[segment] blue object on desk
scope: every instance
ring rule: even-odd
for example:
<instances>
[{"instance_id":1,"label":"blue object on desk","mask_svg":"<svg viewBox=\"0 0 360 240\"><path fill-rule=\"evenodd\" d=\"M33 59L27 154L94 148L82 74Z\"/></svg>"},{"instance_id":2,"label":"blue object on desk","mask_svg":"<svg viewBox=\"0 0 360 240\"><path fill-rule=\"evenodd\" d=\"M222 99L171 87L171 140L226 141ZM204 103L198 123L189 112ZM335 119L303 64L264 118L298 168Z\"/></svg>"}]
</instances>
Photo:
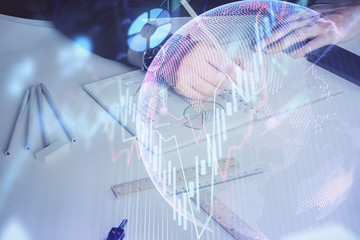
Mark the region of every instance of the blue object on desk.
<instances>
[{"instance_id":1,"label":"blue object on desk","mask_svg":"<svg viewBox=\"0 0 360 240\"><path fill-rule=\"evenodd\" d=\"M336 45L326 45L307 54L306 56L306 60L346 80L360 86L360 68L357 66L360 66L360 56L357 55L351 52ZM312 40L314 39L312 38L305 40L297 43L292 46L284 51L286 53L293 51L302 47Z\"/></svg>"},{"instance_id":2,"label":"blue object on desk","mask_svg":"<svg viewBox=\"0 0 360 240\"><path fill-rule=\"evenodd\" d=\"M112 228L107 237L107 240L123 240L125 237L125 232L124 228L126 225L128 220L126 219L124 219L119 226L120 227L116 227Z\"/></svg>"},{"instance_id":3,"label":"blue object on desk","mask_svg":"<svg viewBox=\"0 0 360 240\"><path fill-rule=\"evenodd\" d=\"M329 46L325 46L321 48L314 51L307 55L307 60L349 81L359 86L360 86L360 56L357 55L347 50L342 48L335 45L331 45Z\"/></svg>"}]
</instances>

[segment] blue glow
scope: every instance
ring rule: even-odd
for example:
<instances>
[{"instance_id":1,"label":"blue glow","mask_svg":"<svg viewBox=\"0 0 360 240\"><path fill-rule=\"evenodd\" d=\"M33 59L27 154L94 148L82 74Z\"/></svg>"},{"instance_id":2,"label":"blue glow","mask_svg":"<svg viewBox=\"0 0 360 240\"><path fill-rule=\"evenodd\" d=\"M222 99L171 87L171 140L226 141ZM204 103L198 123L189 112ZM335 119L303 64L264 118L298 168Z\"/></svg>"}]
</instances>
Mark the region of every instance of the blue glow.
<instances>
[{"instance_id":1,"label":"blue glow","mask_svg":"<svg viewBox=\"0 0 360 240\"><path fill-rule=\"evenodd\" d=\"M27 232L25 231L23 226L19 221L15 219L10 219L12 220L8 221L1 233L0 238L0 240L28 240L30 239Z\"/></svg>"},{"instance_id":2,"label":"blue glow","mask_svg":"<svg viewBox=\"0 0 360 240\"><path fill-rule=\"evenodd\" d=\"M171 29L170 20L170 14L166 11L160 8L150 10L150 15L146 12L137 17L133 23L128 30L128 34L129 38L127 42L129 47L133 50L139 52L145 51L148 46L152 48L156 47L158 45L166 38L169 33ZM155 22L155 26L160 26L148 40L139 34L144 26L150 22ZM150 41L150 43L147 42Z\"/></svg>"},{"instance_id":3,"label":"blue glow","mask_svg":"<svg viewBox=\"0 0 360 240\"><path fill-rule=\"evenodd\" d=\"M60 49L59 50L57 60L57 62L60 66L61 71L62 69L62 75L67 77L68 76L81 69L85 66L87 60L91 55L91 51L92 45L89 39L85 37L78 37L75 41L71 43ZM73 62L70 65L69 62Z\"/></svg>"},{"instance_id":4,"label":"blue glow","mask_svg":"<svg viewBox=\"0 0 360 240\"><path fill-rule=\"evenodd\" d=\"M162 25L166 23L170 22L170 14L166 11L164 10L158 17L158 19L156 21L158 25Z\"/></svg>"},{"instance_id":5,"label":"blue glow","mask_svg":"<svg viewBox=\"0 0 360 240\"><path fill-rule=\"evenodd\" d=\"M139 33L143 27L144 27L148 20L148 13L146 12L140 15L140 16L136 18L130 27L128 31L128 35L130 36Z\"/></svg>"},{"instance_id":6,"label":"blue glow","mask_svg":"<svg viewBox=\"0 0 360 240\"><path fill-rule=\"evenodd\" d=\"M274 14L273 6L273 2L272 1L269 5L270 14L271 18L271 26L276 26L276 20Z\"/></svg>"},{"instance_id":7,"label":"blue glow","mask_svg":"<svg viewBox=\"0 0 360 240\"><path fill-rule=\"evenodd\" d=\"M164 25L157 28L153 35L150 38L150 48L153 48L160 44L166 37L170 31L171 27L171 23Z\"/></svg>"},{"instance_id":8,"label":"blue glow","mask_svg":"<svg viewBox=\"0 0 360 240\"><path fill-rule=\"evenodd\" d=\"M151 19L155 19L160 15L163 10L164 9L158 8L150 10L150 17Z\"/></svg>"},{"instance_id":9,"label":"blue glow","mask_svg":"<svg viewBox=\"0 0 360 240\"><path fill-rule=\"evenodd\" d=\"M80 36L74 39L75 43L82 47L83 48L89 51L90 53L92 50L92 44L88 37L82 36Z\"/></svg>"},{"instance_id":10,"label":"blue glow","mask_svg":"<svg viewBox=\"0 0 360 240\"><path fill-rule=\"evenodd\" d=\"M17 97L23 94L23 90L24 84L32 78L35 72L35 65L33 60L31 59L25 59L20 62L12 67L8 75L7 80L9 85L8 86L9 93Z\"/></svg>"},{"instance_id":11,"label":"blue glow","mask_svg":"<svg viewBox=\"0 0 360 240\"><path fill-rule=\"evenodd\" d=\"M308 0L300 0L296 3L299 5L304 6L306 7L308 4Z\"/></svg>"},{"instance_id":12,"label":"blue glow","mask_svg":"<svg viewBox=\"0 0 360 240\"><path fill-rule=\"evenodd\" d=\"M263 31L264 30L267 38L268 37L271 35L271 30L270 21L268 17L264 17L264 27Z\"/></svg>"},{"instance_id":13,"label":"blue glow","mask_svg":"<svg viewBox=\"0 0 360 240\"><path fill-rule=\"evenodd\" d=\"M9 87L10 92L14 94L15 95L16 95L22 91L22 86L20 82L18 81L11 81L10 88Z\"/></svg>"},{"instance_id":14,"label":"blue glow","mask_svg":"<svg viewBox=\"0 0 360 240\"><path fill-rule=\"evenodd\" d=\"M26 159L25 154L25 152L21 153L17 157L12 163L6 170L5 174L1 177L0 194L0 212L2 208L8 194L11 190L14 184L21 173Z\"/></svg>"}]
</instances>

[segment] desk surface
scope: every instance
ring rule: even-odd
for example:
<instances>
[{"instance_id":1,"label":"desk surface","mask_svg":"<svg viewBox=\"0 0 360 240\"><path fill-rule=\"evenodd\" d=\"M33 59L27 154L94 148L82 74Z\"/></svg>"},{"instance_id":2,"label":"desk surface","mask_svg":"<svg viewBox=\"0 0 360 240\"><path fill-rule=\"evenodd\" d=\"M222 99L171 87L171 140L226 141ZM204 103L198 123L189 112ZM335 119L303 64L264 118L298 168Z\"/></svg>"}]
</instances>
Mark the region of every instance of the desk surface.
<instances>
[{"instance_id":1,"label":"desk surface","mask_svg":"<svg viewBox=\"0 0 360 240\"><path fill-rule=\"evenodd\" d=\"M3 99L0 110L3 114L0 120L0 147L4 150L24 91L31 85L42 82L47 85L65 118L78 137L78 142L70 145L70 151L62 153L51 162L43 163L35 159L33 153L41 149L39 131L33 130L35 149L29 153L22 150L23 129L19 129L15 136L16 154L9 157L0 156L0 237L18 234L16 239L104 239L111 227L119 224L123 218L129 219L127 230L128 239L196 239L193 226L185 231L172 220L172 209L157 192L150 192L134 198L115 199L110 189L110 185L136 179L148 175L142 163L133 155L128 166L125 158L120 158L115 162L111 162L111 152L109 146L109 127L113 130L112 134L118 136L122 129L80 88L84 84L130 71L131 69L118 63L90 54L77 46L59 33L47 22L26 20L0 15L0 27L3 33L0 44L0 76L2 86L0 92ZM250 180L237 196L240 201L227 201L228 205L245 212L242 217L275 238L280 237L266 229L274 226L266 223L289 216L278 211L289 193L298 194L290 185L281 185L284 178L293 172L285 172L270 181L271 186L281 186L284 195L275 197L270 188L263 190L257 200L242 198L252 191ZM356 111L348 110L359 108L357 104L351 105L351 99L358 101L360 94L359 87L345 82L347 94L344 101L349 102L348 106L337 107L336 111L342 118L333 120L331 128L345 127L348 131L338 135L343 139L345 150L334 148L331 153L339 163L350 158L358 158L360 149L357 141L360 130ZM350 205L360 198L355 193L359 188L358 162L351 161L351 168L341 169L336 174L352 172L351 179L340 179L339 184L351 182L346 202L340 206L335 215L342 211L354 211L359 213L359 206ZM319 164L311 162L328 150L324 143L331 142L328 135L313 136L322 148L317 155L306 158L306 152L302 153L308 165L317 168L326 167L326 160ZM204 239L229 239L229 235L212 221L210 225L214 232L205 232ZM112 142L115 152L130 146L130 142L123 143L115 137ZM342 45L346 48L360 55L360 47L355 48L358 39ZM251 218L250 209L263 212L265 217L261 219ZM359 214L350 217L347 222L353 232L353 225L359 222ZM263 204L265 197L273 204L271 209ZM65 139L60 130L55 135ZM291 168L302 168L300 164ZM222 198L226 203L226 193ZM246 207L237 205L247 203ZM236 188L230 184L229 189ZM341 155L346 150L348 154Z\"/></svg>"},{"instance_id":2,"label":"desk surface","mask_svg":"<svg viewBox=\"0 0 360 240\"><path fill-rule=\"evenodd\" d=\"M77 136L78 142L70 145L70 151L62 153L52 161L45 164L35 159L34 152L41 150L39 129L33 129L31 133L34 137L34 149L30 152L22 151L24 127L15 134L15 154L6 158L2 153L0 159L0 174L1 178L0 195L0 236L6 236L16 233L26 239L104 239L111 228L119 224L124 217L130 220L126 226L128 239L175 239L181 235L189 239L195 236L192 230L185 231L172 222L172 209L157 192L151 192L140 196L136 201L127 198L120 200L116 200L110 188L113 184L129 181L147 174L142 162L134 156L129 167L124 159L120 158L115 162L111 161L108 137L108 126L112 128L114 135L120 135L121 129L106 112L91 99L81 88L83 84L96 81L133 70L126 66L88 53L60 34L47 22L20 19L1 15L0 24L3 34L0 51L1 85L0 92L5 100L0 104L0 108L4 113L1 118L1 132L0 147L5 149L18 108L20 100L28 87L42 82L46 84L66 120ZM114 139L114 151L119 151L130 146L130 143L125 143ZM216 236L227 238L227 233L218 228ZM66 139L61 130L55 132L60 139ZM58 140L54 136L51 141Z\"/></svg>"}]
</instances>

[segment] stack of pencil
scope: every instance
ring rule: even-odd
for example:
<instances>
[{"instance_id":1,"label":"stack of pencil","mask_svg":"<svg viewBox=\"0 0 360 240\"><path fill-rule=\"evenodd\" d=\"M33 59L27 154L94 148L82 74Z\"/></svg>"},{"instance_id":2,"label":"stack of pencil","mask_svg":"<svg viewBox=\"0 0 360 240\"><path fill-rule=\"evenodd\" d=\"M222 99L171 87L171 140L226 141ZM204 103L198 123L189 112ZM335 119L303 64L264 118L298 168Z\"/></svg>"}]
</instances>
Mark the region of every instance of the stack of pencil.
<instances>
[{"instance_id":1,"label":"stack of pencil","mask_svg":"<svg viewBox=\"0 0 360 240\"><path fill-rule=\"evenodd\" d=\"M23 118L27 110L26 129L24 147L27 151L31 149L30 136L30 130L34 116L32 110L35 99L35 91L36 91L39 113L39 119L42 138L44 148L50 145L46 127L44 121L44 105L43 100L45 96L45 100L46 99L63 130L67 136L70 142L75 143L76 139L74 135L68 126L65 122L52 97L46 86L42 83L35 86L31 86L25 93L18 112L16 120L11 133L5 153L5 155L11 155L13 147L14 141L14 135L19 127L20 122Z\"/></svg>"}]
</instances>

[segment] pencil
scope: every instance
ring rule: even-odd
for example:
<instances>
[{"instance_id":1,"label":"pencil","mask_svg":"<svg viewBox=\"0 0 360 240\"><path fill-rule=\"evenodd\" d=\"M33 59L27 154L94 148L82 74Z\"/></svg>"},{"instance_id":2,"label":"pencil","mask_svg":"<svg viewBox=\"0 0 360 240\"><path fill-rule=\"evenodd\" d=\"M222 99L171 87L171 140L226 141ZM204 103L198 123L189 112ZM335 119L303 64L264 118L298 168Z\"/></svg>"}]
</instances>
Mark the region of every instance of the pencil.
<instances>
[{"instance_id":1,"label":"pencil","mask_svg":"<svg viewBox=\"0 0 360 240\"><path fill-rule=\"evenodd\" d=\"M46 127L44 121L44 110L43 97L41 85L38 85L37 88L37 97L38 101L39 115L40 127L43 141L44 147L47 147L49 144L49 142L47 134Z\"/></svg>"},{"instance_id":2,"label":"pencil","mask_svg":"<svg viewBox=\"0 0 360 240\"><path fill-rule=\"evenodd\" d=\"M71 142L76 142L76 139L74 135L70 129L65 122L56 105L50 93L46 87L42 82L41 85L40 83L43 92L49 104L58 120L64 131Z\"/></svg>"},{"instance_id":3,"label":"pencil","mask_svg":"<svg viewBox=\"0 0 360 240\"><path fill-rule=\"evenodd\" d=\"M25 92L25 94L22 101L18 114L14 125L11 133L7 148L5 152L5 155L10 155L13 143L13 137L15 132L18 127L20 119L22 119L22 117L24 113L25 108L28 101L29 93L30 92L29 89Z\"/></svg>"},{"instance_id":4,"label":"pencil","mask_svg":"<svg viewBox=\"0 0 360 240\"><path fill-rule=\"evenodd\" d=\"M30 135L30 131L32 124L32 118L33 120L32 113L33 98L34 94L34 88L35 87L31 86L29 91L28 102L28 110L27 119L26 128L25 145L25 150L30 150L31 147L30 146L29 139Z\"/></svg>"}]
</instances>

